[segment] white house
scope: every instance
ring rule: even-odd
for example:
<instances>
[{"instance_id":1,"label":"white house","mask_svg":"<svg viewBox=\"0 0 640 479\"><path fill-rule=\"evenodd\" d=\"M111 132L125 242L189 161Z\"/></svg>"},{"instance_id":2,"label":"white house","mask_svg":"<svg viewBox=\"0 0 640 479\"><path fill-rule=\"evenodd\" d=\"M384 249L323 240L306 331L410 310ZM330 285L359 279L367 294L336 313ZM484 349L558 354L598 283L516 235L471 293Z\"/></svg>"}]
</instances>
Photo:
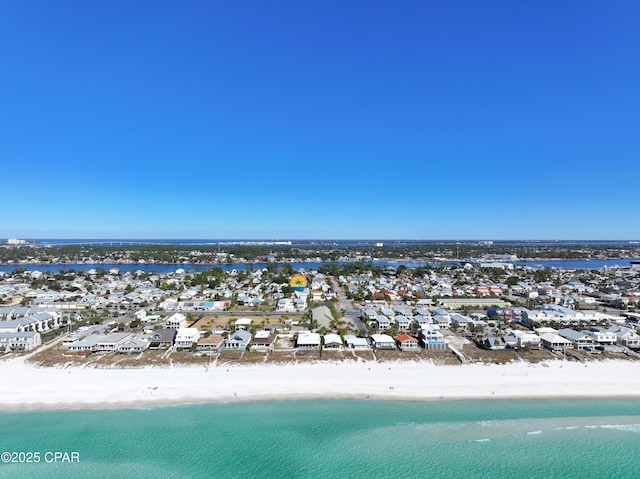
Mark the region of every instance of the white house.
<instances>
[{"instance_id":1,"label":"white house","mask_svg":"<svg viewBox=\"0 0 640 479\"><path fill-rule=\"evenodd\" d=\"M396 323L398 328L405 331L409 329L410 322L408 318L404 315L403 314L399 314L394 317L395 323Z\"/></svg>"},{"instance_id":2,"label":"white house","mask_svg":"<svg viewBox=\"0 0 640 479\"><path fill-rule=\"evenodd\" d=\"M283 312L292 312L296 311L296 307L294 303L291 299L287 298L281 298L283 299L278 300L277 306L277 310Z\"/></svg>"},{"instance_id":3,"label":"white house","mask_svg":"<svg viewBox=\"0 0 640 479\"><path fill-rule=\"evenodd\" d=\"M118 347L116 350L119 353L131 354L136 353L140 353L146 350L149 346L150 342L148 337L138 335L131 338L126 342Z\"/></svg>"},{"instance_id":4,"label":"white house","mask_svg":"<svg viewBox=\"0 0 640 479\"><path fill-rule=\"evenodd\" d=\"M378 349L396 349L395 340L390 336L386 334L371 334L371 339L377 350Z\"/></svg>"},{"instance_id":5,"label":"white house","mask_svg":"<svg viewBox=\"0 0 640 479\"><path fill-rule=\"evenodd\" d=\"M234 323L236 330L240 330L241 329L245 330L251 326L252 320L249 318L239 318Z\"/></svg>"},{"instance_id":6,"label":"white house","mask_svg":"<svg viewBox=\"0 0 640 479\"><path fill-rule=\"evenodd\" d=\"M432 318L430 314L428 316L418 315L414 316L413 319L414 323L416 323L419 327L420 328L425 328L427 325L432 324Z\"/></svg>"},{"instance_id":7,"label":"white house","mask_svg":"<svg viewBox=\"0 0 640 479\"><path fill-rule=\"evenodd\" d=\"M559 330L558 329L558 334L564 338L571 341L575 349L588 349L594 346L594 342L593 338L583 332L579 332L569 328L564 328Z\"/></svg>"},{"instance_id":8,"label":"white house","mask_svg":"<svg viewBox=\"0 0 640 479\"><path fill-rule=\"evenodd\" d=\"M548 349L552 351L563 351L566 349L572 348L573 344L570 340L566 339L561 336L556 332L547 332L541 334L540 337L543 345Z\"/></svg>"},{"instance_id":9,"label":"white house","mask_svg":"<svg viewBox=\"0 0 640 479\"><path fill-rule=\"evenodd\" d=\"M38 332L30 331L23 331L21 332L6 332L0 333L0 351L11 352L18 352L31 351L41 346L41 337Z\"/></svg>"},{"instance_id":10,"label":"white house","mask_svg":"<svg viewBox=\"0 0 640 479\"><path fill-rule=\"evenodd\" d=\"M439 308L434 311L433 318L433 322L441 327L448 328L451 326L451 316L449 312L443 309Z\"/></svg>"},{"instance_id":11,"label":"white house","mask_svg":"<svg viewBox=\"0 0 640 479\"><path fill-rule=\"evenodd\" d=\"M368 341L366 338L358 337L354 335L345 335L344 339L346 344L349 349L358 350L367 350L371 348Z\"/></svg>"},{"instance_id":12,"label":"white house","mask_svg":"<svg viewBox=\"0 0 640 479\"><path fill-rule=\"evenodd\" d=\"M384 331L390 328L390 321L388 317L384 315L380 314L382 315L377 315L374 321L377 325L377 330L380 331Z\"/></svg>"},{"instance_id":13,"label":"white house","mask_svg":"<svg viewBox=\"0 0 640 479\"><path fill-rule=\"evenodd\" d=\"M191 348L195 342L196 344L200 338L200 332L197 328L191 327L182 327L177 330L175 341L175 348Z\"/></svg>"},{"instance_id":14,"label":"white house","mask_svg":"<svg viewBox=\"0 0 640 479\"><path fill-rule=\"evenodd\" d=\"M448 344L445 339L443 334L439 330L437 326L430 324L425 328L421 328L418 332L418 339L421 344L425 349L432 350L441 350L448 349Z\"/></svg>"},{"instance_id":15,"label":"white house","mask_svg":"<svg viewBox=\"0 0 640 479\"><path fill-rule=\"evenodd\" d=\"M337 334L332 333L324 335L323 341L323 349L342 350L343 348L343 343L341 337Z\"/></svg>"},{"instance_id":16,"label":"white house","mask_svg":"<svg viewBox=\"0 0 640 479\"><path fill-rule=\"evenodd\" d=\"M105 337L104 336L96 335L91 335L82 339L69 344L69 350L73 352L94 352L96 349L98 341Z\"/></svg>"},{"instance_id":17,"label":"white house","mask_svg":"<svg viewBox=\"0 0 640 479\"><path fill-rule=\"evenodd\" d=\"M540 349L541 345L541 339L539 335L525 331L517 330L513 332L513 336L516 338L515 347L521 349L528 347L531 349Z\"/></svg>"},{"instance_id":18,"label":"white house","mask_svg":"<svg viewBox=\"0 0 640 479\"><path fill-rule=\"evenodd\" d=\"M601 328L594 327L587 331L583 332L588 335L597 343L605 345L612 345L617 344L618 337L615 333Z\"/></svg>"},{"instance_id":19,"label":"white house","mask_svg":"<svg viewBox=\"0 0 640 479\"><path fill-rule=\"evenodd\" d=\"M321 342L321 338L320 334L308 332L304 333L298 335L296 343L296 347L302 349L319 349Z\"/></svg>"},{"instance_id":20,"label":"white house","mask_svg":"<svg viewBox=\"0 0 640 479\"><path fill-rule=\"evenodd\" d=\"M252 351L266 352L273 351L276 338L276 335L270 331L262 330L257 332L250 341L249 344Z\"/></svg>"},{"instance_id":21,"label":"white house","mask_svg":"<svg viewBox=\"0 0 640 479\"><path fill-rule=\"evenodd\" d=\"M187 319L185 315L181 313L174 313L167 319L166 324L167 329L178 329L187 327Z\"/></svg>"},{"instance_id":22,"label":"white house","mask_svg":"<svg viewBox=\"0 0 640 479\"><path fill-rule=\"evenodd\" d=\"M109 334L98 339L95 348L95 352L113 352L117 351L119 347L123 345L131 339L134 335L130 333L118 332L120 333L115 333Z\"/></svg>"},{"instance_id":23,"label":"white house","mask_svg":"<svg viewBox=\"0 0 640 479\"><path fill-rule=\"evenodd\" d=\"M614 333L617 338L617 344L628 347L633 349L640 348L640 336L632 329L619 326L613 326L607 331Z\"/></svg>"}]
</instances>

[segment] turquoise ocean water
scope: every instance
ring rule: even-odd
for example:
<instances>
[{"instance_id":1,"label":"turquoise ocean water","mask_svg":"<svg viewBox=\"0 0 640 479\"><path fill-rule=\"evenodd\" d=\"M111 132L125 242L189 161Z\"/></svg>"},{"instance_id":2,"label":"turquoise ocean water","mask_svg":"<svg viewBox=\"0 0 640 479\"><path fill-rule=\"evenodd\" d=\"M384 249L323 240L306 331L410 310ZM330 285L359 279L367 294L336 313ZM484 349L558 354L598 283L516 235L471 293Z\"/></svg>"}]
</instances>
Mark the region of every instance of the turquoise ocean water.
<instances>
[{"instance_id":1,"label":"turquoise ocean water","mask_svg":"<svg viewBox=\"0 0 640 479\"><path fill-rule=\"evenodd\" d=\"M463 478L486 477L629 478L640 477L640 400L565 400L414 402L327 400L317 401L287 401L162 407L137 409L0 413L0 452L40 453L40 463L0 463L1 478L246 478ZM80 462L51 462L55 452L77 453ZM16 460L27 460L25 454Z\"/></svg>"}]
</instances>

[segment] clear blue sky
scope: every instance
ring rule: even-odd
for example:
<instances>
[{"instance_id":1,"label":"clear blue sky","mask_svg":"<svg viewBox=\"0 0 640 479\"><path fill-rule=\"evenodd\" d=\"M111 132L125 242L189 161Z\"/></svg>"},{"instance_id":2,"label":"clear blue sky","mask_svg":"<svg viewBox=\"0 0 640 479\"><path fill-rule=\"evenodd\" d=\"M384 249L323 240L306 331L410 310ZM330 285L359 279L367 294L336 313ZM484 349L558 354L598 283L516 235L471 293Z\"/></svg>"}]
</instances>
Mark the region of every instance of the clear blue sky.
<instances>
[{"instance_id":1,"label":"clear blue sky","mask_svg":"<svg viewBox=\"0 0 640 479\"><path fill-rule=\"evenodd\" d=\"M73 1L3 0L0 4L0 150L2 186L0 237L37 238L145 238L590 239L639 239L640 81L640 1L625 1L299 1Z\"/></svg>"}]
</instances>

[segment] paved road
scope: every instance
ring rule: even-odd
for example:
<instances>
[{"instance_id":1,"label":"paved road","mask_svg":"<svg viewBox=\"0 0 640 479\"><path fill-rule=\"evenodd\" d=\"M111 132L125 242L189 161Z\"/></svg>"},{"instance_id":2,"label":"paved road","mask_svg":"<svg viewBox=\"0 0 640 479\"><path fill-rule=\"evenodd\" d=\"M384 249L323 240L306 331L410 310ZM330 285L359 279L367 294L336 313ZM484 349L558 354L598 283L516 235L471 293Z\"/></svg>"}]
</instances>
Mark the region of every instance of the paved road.
<instances>
[{"instance_id":1,"label":"paved road","mask_svg":"<svg viewBox=\"0 0 640 479\"><path fill-rule=\"evenodd\" d=\"M339 302L339 314L343 310L345 311L344 320L353 324L356 330L362 330L367 331L367 327L360 318L360 310L353 306L352 302L347 298L345 290L338 283L335 278L331 278L333 288L336 292Z\"/></svg>"}]
</instances>

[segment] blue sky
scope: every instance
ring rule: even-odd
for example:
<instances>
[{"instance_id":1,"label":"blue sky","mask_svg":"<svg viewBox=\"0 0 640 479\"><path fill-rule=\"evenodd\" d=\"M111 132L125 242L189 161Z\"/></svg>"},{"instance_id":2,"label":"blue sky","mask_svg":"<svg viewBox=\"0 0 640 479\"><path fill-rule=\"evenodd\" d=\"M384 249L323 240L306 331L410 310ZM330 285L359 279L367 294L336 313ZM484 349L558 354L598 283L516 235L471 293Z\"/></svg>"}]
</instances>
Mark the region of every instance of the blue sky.
<instances>
[{"instance_id":1,"label":"blue sky","mask_svg":"<svg viewBox=\"0 0 640 479\"><path fill-rule=\"evenodd\" d=\"M2 182L0 237L39 238L178 238L555 239L640 239L637 187L640 170L640 4L636 1L437 1L152 1L66 2L7 0L0 2L0 150Z\"/></svg>"}]
</instances>

